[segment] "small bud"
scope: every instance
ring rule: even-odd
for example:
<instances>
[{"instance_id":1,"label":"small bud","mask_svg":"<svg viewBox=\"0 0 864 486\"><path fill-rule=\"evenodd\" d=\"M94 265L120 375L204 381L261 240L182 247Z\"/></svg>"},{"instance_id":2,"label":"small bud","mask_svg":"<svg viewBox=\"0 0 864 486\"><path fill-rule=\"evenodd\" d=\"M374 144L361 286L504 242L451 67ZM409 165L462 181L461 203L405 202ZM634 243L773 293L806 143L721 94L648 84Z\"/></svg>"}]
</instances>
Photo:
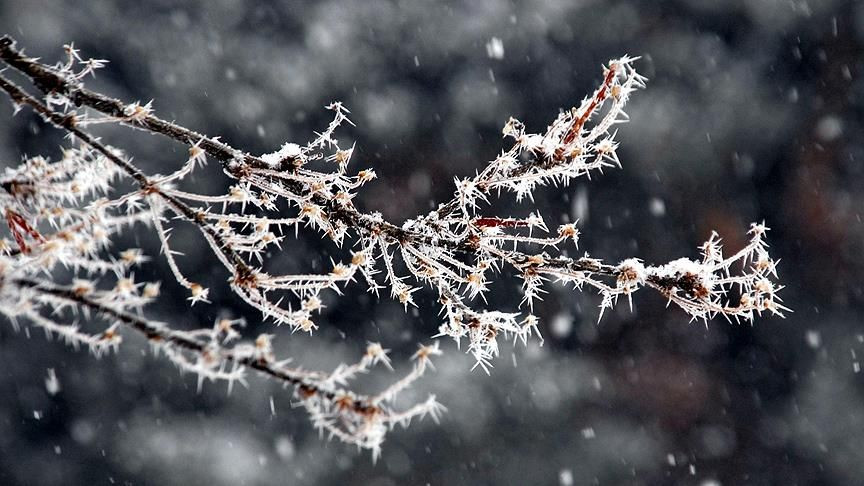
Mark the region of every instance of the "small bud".
<instances>
[{"instance_id":1,"label":"small bud","mask_svg":"<svg viewBox=\"0 0 864 486\"><path fill-rule=\"evenodd\" d=\"M303 309L309 312L319 311L323 306L321 300L317 296L313 296L303 301L302 306Z\"/></svg>"},{"instance_id":2,"label":"small bud","mask_svg":"<svg viewBox=\"0 0 864 486\"><path fill-rule=\"evenodd\" d=\"M335 265L334 266L331 272L331 275L336 278L343 278L347 277L351 273L348 267L340 263Z\"/></svg>"},{"instance_id":3,"label":"small bud","mask_svg":"<svg viewBox=\"0 0 864 486\"><path fill-rule=\"evenodd\" d=\"M188 287L192 296L188 299L192 301L193 306L195 302L201 301L208 302L207 298L209 290L196 283L191 283Z\"/></svg>"},{"instance_id":4,"label":"small bud","mask_svg":"<svg viewBox=\"0 0 864 486\"><path fill-rule=\"evenodd\" d=\"M367 260L367 255L362 251L357 252L353 253L352 257L351 264L355 266L362 266L366 264Z\"/></svg>"},{"instance_id":5,"label":"small bud","mask_svg":"<svg viewBox=\"0 0 864 486\"><path fill-rule=\"evenodd\" d=\"M361 184L371 181L377 178L377 175L374 170L370 169L366 169L358 172L357 177Z\"/></svg>"},{"instance_id":6,"label":"small bud","mask_svg":"<svg viewBox=\"0 0 864 486\"><path fill-rule=\"evenodd\" d=\"M94 286L91 282L83 280L78 280L76 279L73 284L72 290L75 295L81 297L85 296L89 294L94 290Z\"/></svg>"},{"instance_id":7,"label":"small bud","mask_svg":"<svg viewBox=\"0 0 864 486\"><path fill-rule=\"evenodd\" d=\"M579 234L578 230L574 224L567 224L559 227L558 232L559 236L563 238L571 239L575 242L578 242Z\"/></svg>"},{"instance_id":8,"label":"small bud","mask_svg":"<svg viewBox=\"0 0 864 486\"><path fill-rule=\"evenodd\" d=\"M115 286L115 291L122 295L130 295L134 293L136 289L136 286L134 282L131 278L123 278L118 280L117 284Z\"/></svg>"},{"instance_id":9,"label":"small bud","mask_svg":"<svg viewBox=\"0 0 864 486\"><path fill-rule=\"evenodd\" d=\"M529 265L534 266L538 266L542 265L546 263L546 261L544 257L540 255L531 255L526 258L526 264Z\"/></svg>"},{"instance_id":10,"label":"small bud","mask_svg":"<svg viewBox=\"0 0 864 486\"><path fill-rule=\"evenodd\" d=\"M504 127L502 131L503 137L510 137L516 139L521 137L524 129L524 125L520 121L516 119L511 117L507 122Z\"/></svg>"},{"instance_id":11,"label":"small bud","mask_svg":"<svg viewBox=\"0 0 864 486\"><path fill-rule=\"evenodd\" d=\"M142 262L143 258L139 249L127 249L120 253L121 260L128 265L132 265Z\"/></svg>"},{"instance_id":12,"label":"small bud","mask_svg":"<svg viewBox=\"0 0 864 486\"><path fill-rule=\"evenodd\" d=\"M248 195L247 191L239 186L233 185L229 190L229 196L233 201L240 202L244 202L248 201Z\"/></svg>"},{"instance_id":13,"label":"small bud","mask_svg":"<svg viewBox=\"0 0 864 486\"><path fill-rule=\"evenodd\" d=\"M188 152L189 156L189 159L193 160L197 160L198 159L204 154L204 150L200 147L198 145L194 145L189 148Z\"/></svg>"},{"instance_id":14,"label":"small bud","mask_svg":"<svg viewBox=\"0 0 864 486\"><path fill-rule=\"evenodd\" d=\"M147 283L144 288L142 292L142 296L146 298L154 298L159 296L160 292L160 284L157 282L153 282L151 283Z\"/></svg>"},{"instance_id":15,"label":"small bud","mask_svg":"<svg viewBox=\"0 0 864 486\"><path fill-rule=\"evenodd\" d=\"M307 318L301 318L297 323L297 328L305 332L311 333L314 330L318 328L311 319Z\"/></svg>"}]
</instances>

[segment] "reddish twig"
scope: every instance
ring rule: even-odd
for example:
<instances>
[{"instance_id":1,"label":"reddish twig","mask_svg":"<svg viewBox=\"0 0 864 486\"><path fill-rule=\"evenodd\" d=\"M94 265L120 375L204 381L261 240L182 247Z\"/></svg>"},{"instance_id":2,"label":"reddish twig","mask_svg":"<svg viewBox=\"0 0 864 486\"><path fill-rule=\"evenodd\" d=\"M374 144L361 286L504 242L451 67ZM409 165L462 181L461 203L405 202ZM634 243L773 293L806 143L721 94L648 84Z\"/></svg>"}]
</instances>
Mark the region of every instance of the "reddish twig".
<instances>
[{"instance_id":1,"label":"reddish twig","mask_svg":"<svg viewBox=\"0 0 864 486\"><path fill-rule=\"evenodd\" d=\"M23 216L11 209L7 208L5 214L7 223L20 250L24 254L30 254L30 248L27 244L25 238L25 234L41 243L45 241L41 234L27 222Z\"/></svg>"},{"instance_id":2,"label":"reddish twig","mask_svg":"<svg viewBox=\"0 0 864 486\"><path fill-rule=\"evenodd\" d=\"M573 121L566 135L562 140L563 145L570 144L575 140L590 117L600 104L605 100L608 95L609 90L617 73L617 63L611 63L601 86L596 93L591 102L582 115Z\"/></svg>"},{"instance_id":3,"label":"reddish twig","mask_svg":"<svg viewBox=\"0 0 864 486\"><path fill-rule=\"evenodd\" d=\"M482 228L500 227L507 228L527 227L531 224L526 220L510 218L484 217L473 219L474 226Z\"/></svg>"}]
</instances>

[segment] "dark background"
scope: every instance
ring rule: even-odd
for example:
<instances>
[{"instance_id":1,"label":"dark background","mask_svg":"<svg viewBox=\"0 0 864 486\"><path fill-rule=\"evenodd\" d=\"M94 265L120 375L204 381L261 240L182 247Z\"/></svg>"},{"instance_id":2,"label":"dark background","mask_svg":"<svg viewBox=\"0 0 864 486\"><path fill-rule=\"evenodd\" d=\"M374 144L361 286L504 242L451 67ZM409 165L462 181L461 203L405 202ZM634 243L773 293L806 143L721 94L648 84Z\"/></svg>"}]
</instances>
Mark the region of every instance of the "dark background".
<instances>
[{"instance_id":1,"label":"dark background","mask_svg":"<svg viewBox=\"0 0 864 486\"><path fill-rule=\"evenodd\" d=\"M470 369L471 361L446 340L435 372L412 388L410 399L433 393L450 409L439 427L427 420L389 434L380 462L341 443L319 440L301 411L292 410L290 392L257 377L228 396L223 385L208 384L197 394L195 377L181 375L131 334L118 354L100 360L42 337L0 326L0 484L48 484L862 484L864 476L864 374L858 372L864 349L862 275L864 172L862 52L864 3L838 0L733 0L457 2L322 1L318 2L212 1L189 2L0 0L0 31L14 35L29 54L55 63L71 40L85 55L112 61L88 85L129 101L154 99L156 113L255 153L271 152L287 141L305 142L329 120L323 105L342 99L358 127L341 131L344 141L358 141L353 168L374 167L381 178L365 188L357 204L398 223L449 198L453 177L471 175L503 147L499 129L511 114L539 132L563 109L578 103L602 78L601 64L624 54L644 56L637 66L651 80L630 104L631 123L620 127L622 169L537 194L535 205L505 205L505 215L523 216L538 209L552 227L565 219L580 218L581 250L611 262L635 255L655 264L696 253L713 228L732 251L743 246L749 222L765 220L785 291L781 294L794 312L785 320L764 317L749 325L689 323L686 315L650 291L638 292L633 313L624 304L597 323L597 296L553 285L538 309L546 344L504 349L490 377ZM416 342L427 342L439 325L432 293L421 293L419 311L405 312L389 299L375 300L359 284L348 287L344 299L329 295L320 330L312 339L255 322L256 315L217 287L225 276L213 270L192 230L178 228L175 240L189 255L180 261L194 278L215 283L213 305L189 310L158 259L143 270L142 278L163 278L166 299L149 314L185 327L209 326L217 315L248 316L248 336L274 331L279 352L313 368L356 358L370 339L392 349L397 370L405 372ZM0 102L0 165L15 166L24 154L58 156L62 136L27 112L11 118L11 104ZM100 131L107 142L126 148L147 172L169 172L185 161L184 148L148 135L114 128ZM274 257L300 271L319 270L343 252L307 233ZM506 276L489 298L489 307L512 311L519 298L519 282ZM190 181L209 192L225 182L214 165ZM129 235L117 247L140 244L155 256L159 250L150 235ZM63 388L51 397L44 385L49 368L54 368ZM503 42L504 58L489 57L486 46L494 36ZM372 388L390 375L369 378Z\"/></svg>"}]
</instances>

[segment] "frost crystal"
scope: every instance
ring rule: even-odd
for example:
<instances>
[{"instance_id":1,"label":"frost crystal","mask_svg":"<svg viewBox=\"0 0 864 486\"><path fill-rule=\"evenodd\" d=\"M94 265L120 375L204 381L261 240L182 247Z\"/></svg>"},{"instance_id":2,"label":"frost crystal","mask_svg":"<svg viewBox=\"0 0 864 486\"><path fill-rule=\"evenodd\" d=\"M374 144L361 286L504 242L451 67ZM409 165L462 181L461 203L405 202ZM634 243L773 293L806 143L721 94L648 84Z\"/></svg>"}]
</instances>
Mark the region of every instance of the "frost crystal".
<instances>
[{"instance_id":1,"label":"frost crystal","mask_svg":"<svg viewBox=\"0 0 864 486\"><path fill-rule=\"evenodd\" d=\"M433 368L432 360L443 353L439 342L418 345L411 369L374 394L356 390L355 378L376 368L395 368L384 343L368 343L358 361L327 371L309 371L279 356L277 343L286 333L246 335L245 320L220 318L197 329L187 323L159 322L147 317L144 309L175 283L184 290L190 306L207 306L212 290L188 278L189 264L177 250L171 232L181 224L196 230L206 243L199 250L226 279L226 287L261 317L292 332L314 333L320 327L326 294L339 295L359 280L378 296L382 289L405 308L418 305L417 292L433 292L440 304L441 322L436 337L449 337L474 358L475 366L489 374L504 342L542 341L533 307L545 295L548 281L595 289L601 296L601 316L624 295L632 305L632 294L644 287L652 288L696 319L724 318L749 321L764 312L781 315L785 310L778 295L776 262L768 255L764 224L753 224L747 246L726 258L716 234L703 245L701 261L682 258L656 267L631 257L614 266L590 257L564 256L580 242L575 221L550 229L535 208L518 209L518 216L494 214L491 200L510 195L517 201L531 201L537 188L562 185L622 165L617 155L616 127L628 120L623 108L645 80L634 68L635 57L611 60L597 89L578 106L560 113L545 130L533 134L512 117L501 131L510 145L471 177L456 179L453 197L430 212L395 226L376 212L363 213L353 204L359 190L376 177L372 170L347 171L355 146L340 146L334 133L351 122L343 105L331 102L332 121L308 144L285 143L278 151L257 157L202 134L157 117L151 104L126 103L86 89L82 80L106 62L83 59L75 48L67 45L65 60L51 67L23 55L10 37L0 38L0 60L29 78L42 97L30 93L0 75L0 88L19 106L27 106L70 136L71 143L58 161L32 156L0 176L0 201L9 236L0 240L0 311L15 327L25 324L99 356L117 350L126 332L142 334L154 352L197 378L199 388L209 381L246 385L251 371L291 386L293 402L307 411L313 425L326 435L371 451L376 460L389 430L427 416L436 421L445 408L432 396L402 407L396 405L398 396ZM95 123L115 123L165 136L188 146L188 151L169 174L145 174L125 151L105 144L87 130ZM330 266L324 272L275 273L269 255L291 250L286 241L303 229L335 243ZM143 282L139 270L157 256L119 245L137 239L120 236L138 231L155 233L172 282ZM485 296L504 268L522 279L523 309L486 309ZM220 195L200 194L177 188L193 171L206 170L208 161L220 161L222 170L234 180ZM487 46L490 58L503 58L503 42L494 37ZM60 390L56 375L50 369L45 387L51 394ZM281 445L282 454L291 455L290 441ZM558 324L561 337L570 329ZM77 324L82 315L88 326Z\"/></svg>"}]
</instances>

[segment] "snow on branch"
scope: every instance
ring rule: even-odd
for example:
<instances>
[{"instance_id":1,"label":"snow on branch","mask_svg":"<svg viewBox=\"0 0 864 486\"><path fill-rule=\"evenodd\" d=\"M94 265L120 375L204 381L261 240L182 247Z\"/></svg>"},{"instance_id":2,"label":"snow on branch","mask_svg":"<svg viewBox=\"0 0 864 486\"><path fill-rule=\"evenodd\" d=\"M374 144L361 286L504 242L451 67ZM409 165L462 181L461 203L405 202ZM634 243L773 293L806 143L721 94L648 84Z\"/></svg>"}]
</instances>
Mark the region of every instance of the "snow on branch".
<instances>
[{"instance_id":1,"label":"snow on branch","mask_svg":"<svg viewBox=\"0 0 864 486\"><path fill-rule=\"evenodd\" d=\"M499 352L499 339L526 342L540 337L537 317L531 312L549 280L595 290L602 296L600 314L646 286L696 319L723 318L748 321L763 313L783 315L775 262L768 253L764 224L753 224L748 246L725 258L717 234L704 244L700 261L683 258L655 267L633 257L615 265L589 257L567 258L559 249L566 245L578 246L580 234L575 222L550 229L537 211L520 218L490 213L490 200L512 194L517 202L530 201L538 188L596 175L621 164L617 154L616 126L627 121L624 109L631 96L646 85L629 56L610 61L596 90L577 106L560 113L544 131L531 134L522 122L511 118L502 131L510 145L472 177L455 180L454 196L430 212L396 226L374 212L361 212L352 203L362 187L376 177L371 169L349 172L355 148L340 145L335 132L350 122L348 110L338 102L328 105L333 121L308 144L288 142L269 154L254 155L157 116L152 103L126 103L85 88L84 79L108 61L84 59L70 44L64 60L51 66L24 55L9 36L0 39L0 60L30 80L36 95L0 74L0 86L17 110L27 106L71 138L59 161L32 156L0 177L0 203L11 238L0 239L0 310L17 326L24 322L98 356L119 346L124 329L144 335L157 353L204 380L242 382L249 369L294 386L294 396L320 431L378 455L387 430L428 414L435 420L443 409L433 397L400 411L392 405L397 396L432 368L431 358L442 353L439 342L419 347L412 371L375 395L362 394L349 388L349 381L379 364L392 366L383 345L371 342L359 362L327 372L308 372L274 356L271 334L244 341L237 321L219 320L214 326L188 332L144 317L144 308L160 298L161 283L136 281L133 270L152 259L136 248L113 249L120 232L154 232L173 280L187 290L190 305L207 304L211 290L192 280L171 238L173 229L184 224L196 229L207 243L205 250L223 271L228 287L262 318L295 331L313 333L320 325L323 292L343 293L352 282L361 281L374 293L386 287L391 297L406 307L415 305L414 294L424 289L437 293L442 319L437 337L450 337L475 358L475 366L489 373ZM117 124L169 138L188 147L188 156L165 174L145 174L123 149L109 145L88 131L91 124ZM284 241L302 229L354 251L332 255L330 269L322 273L270 274L265 270L268 254L288 251ZM521 309L487 309L485 294L506 267L522 279L524 295ZM177 189L177 184L196 171L209 170L213 162L234 181L221 195L204 195ZM73 274L72 282L60 283L61 268ZM102 322L102 331L85 331Z\"/></svg>"}]
</instances>

